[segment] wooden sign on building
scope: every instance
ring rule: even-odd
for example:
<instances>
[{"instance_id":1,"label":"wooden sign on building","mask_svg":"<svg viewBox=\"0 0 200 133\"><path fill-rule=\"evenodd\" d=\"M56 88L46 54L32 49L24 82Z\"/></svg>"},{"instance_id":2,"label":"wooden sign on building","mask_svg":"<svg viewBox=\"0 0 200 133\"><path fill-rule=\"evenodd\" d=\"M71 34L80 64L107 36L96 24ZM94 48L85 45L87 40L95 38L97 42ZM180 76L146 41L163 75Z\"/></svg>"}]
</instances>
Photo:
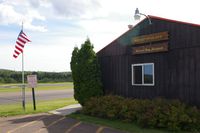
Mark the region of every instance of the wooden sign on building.
<instances>
[{"instance_id":1,"label":"wooden sign on building","mask_svg":"<svg viewBox=\"0 0 200 133\"><path fill-rule=\"evenodd\" d=\"M139 54L153 53L160 52L164 52L168 51L168 44L167 40L169 39L169 36L167 31L163 32L160 32L146 35L138 36L133 38L134 47L133 48L133 53L134 55Z\"/></svg>"},{"instance_id":2,"label":"wooden sign on building","mask_svg":"<svg viewBox=\"0 0 200 133\"><path fill-rule=\"evenodd\" d=\"M133 53L134 55L139 54L153 53L160 52L164 52L168 51L168 42L164 42L166 43L160 43L153 45L147 45L136 47L133 48Z\"/></svg>"},{"instance_id":3,"label":"wooden sign on building","mask_svg":"<svg viewBox=\"0 0 200 133\"><path fill-rule=\"evenodd\" d=\"M153 34L138 36L133 38L133 43L134 45L139 44L147 43L152 42L162 41L167 40L169 39L167 30L166 32L153 33Z\"/></svg>"}]
</instances>

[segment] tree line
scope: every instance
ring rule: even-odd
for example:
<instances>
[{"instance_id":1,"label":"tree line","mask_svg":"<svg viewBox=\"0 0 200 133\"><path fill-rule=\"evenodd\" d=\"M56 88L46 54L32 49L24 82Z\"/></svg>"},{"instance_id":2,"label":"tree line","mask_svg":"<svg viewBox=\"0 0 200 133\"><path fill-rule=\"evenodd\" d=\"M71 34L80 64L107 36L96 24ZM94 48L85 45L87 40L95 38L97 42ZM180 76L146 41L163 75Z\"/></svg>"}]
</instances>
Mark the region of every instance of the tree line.
<instances>
[{"instance_id":1,"label":"tree line","mask_svg":"<svg viewBox=\"0 0 200 133\"><path fill-rule=\"evenodd\" d=\"M72 76L71 72L50 72L34 71L25 71L25 82L28 82L26 81L27 79L27 75L33 74L37 75L38 82L43 82L41 83L50 82L72 82L73 80L72 81ZM22 73L20 71L16 71L0 69L0 83L21 83L22 81Z\"/></svg>"}]
</instances>

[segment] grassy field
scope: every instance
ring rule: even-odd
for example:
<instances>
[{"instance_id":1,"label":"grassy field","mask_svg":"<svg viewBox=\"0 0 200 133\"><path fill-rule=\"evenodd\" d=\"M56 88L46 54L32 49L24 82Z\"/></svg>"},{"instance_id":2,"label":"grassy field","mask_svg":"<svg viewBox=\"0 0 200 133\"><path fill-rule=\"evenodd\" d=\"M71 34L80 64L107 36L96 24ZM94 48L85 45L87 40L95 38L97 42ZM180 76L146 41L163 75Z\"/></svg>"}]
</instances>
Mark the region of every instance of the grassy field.
<instances>
[{"instance_id":1,"label":"grassy field","mask_svg":"<svg viewBox=\"0 0 200 133\"><path fill-rule=\"evenodd\" d=\"M126 131L136 133L169 133L169 131L167 131L156 129L152 129L142 128L133 123L127 123L117 120L111 120L99 118L89 116L81 114L79 114L75 113L77 114L73 114L66 116L69 117L74 118L87 123L91 123L103 126L110 127L124 131ZM183 131L179 132L175 132L178 133L187 133L186 132L181 132Z\"/></svg>"},{"instance_id":2,"label":"grassy field","mask_svg":"<svg viewBox=\"0 0 200 133\"><path fill-rule=\"evenodd\" d=\"M26 104L26 110L24 111L21 105L22 104L1 105L0 108L0 117L9 116L19 115L30 114L40 113L47 112L51 110L56 110L54 109L60 108L71 104L75 104L78 102L73 99L75 98L66 98L64 99L51 100L45 101L37 101L36 106L37 110L35 111L33 110L33 106L31 102Z\"/></svg>"},{"instance_id":3,"label":"grassy field","mask_svg":"<svg viewBox=\"0 0 200 133\"><path fill-rule=\"evenodd\" d=\"M36 86L35 90L60 90L69 89L73 89L73 83L71 82L67 82L63 83L39 83L37 87ZM21 88L20 87L16 87L20 85L21 84L0 84L0 93L3 92L17 92L21 91ZM27 88L26 86L26 91L31 91L31 88ZM11 85L12 87L13 88L9 88ZM10 86L8 87L6 87L6 86Z\"/></svg>"}]
</instances>

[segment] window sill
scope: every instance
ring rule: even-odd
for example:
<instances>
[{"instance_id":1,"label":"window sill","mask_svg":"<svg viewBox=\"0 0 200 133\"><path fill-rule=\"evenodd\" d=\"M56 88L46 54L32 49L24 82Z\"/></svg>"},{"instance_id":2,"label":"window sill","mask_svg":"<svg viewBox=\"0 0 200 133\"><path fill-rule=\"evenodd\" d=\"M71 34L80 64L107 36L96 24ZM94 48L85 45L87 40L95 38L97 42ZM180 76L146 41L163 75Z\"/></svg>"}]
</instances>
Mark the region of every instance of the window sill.
<instances>
[{"instance_id":1,"label":"window sill","mask_svg":"<svg viewBox=\"0 0 200 133\"><path fill-rule=\"evenodd\" d=\"M155 86L155 84L132 84L132 86Z\"/></svg>"}]
</instances>

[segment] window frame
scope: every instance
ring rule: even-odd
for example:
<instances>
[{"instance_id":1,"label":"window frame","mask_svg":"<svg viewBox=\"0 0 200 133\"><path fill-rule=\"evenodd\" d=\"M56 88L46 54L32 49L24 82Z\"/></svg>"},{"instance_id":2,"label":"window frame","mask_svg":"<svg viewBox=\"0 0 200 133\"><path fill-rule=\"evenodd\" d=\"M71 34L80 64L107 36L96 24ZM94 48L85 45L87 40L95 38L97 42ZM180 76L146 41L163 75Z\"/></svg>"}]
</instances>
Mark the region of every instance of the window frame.
<instances>
[{"instance_id":1,"label":"window frame","mask_svg":"<svg viewBox=\"0 0 200 133\"><path fill-rule=\"evenodd\" d=\"M132 74L131 72L132 76L131 75L132 78L132 85L135 86L154 86L155 84L155 75L154 71L155 73L154 68L154 63L142 63L138 64L132 64L131 67ZM150 83L144 83L144 66L147 65L152 65L152 69L153 79L153 83L149 84ZM134 66L141 66L142 68L142 84L135 84L134 81Z\"/></svg>"}]
</instances>

